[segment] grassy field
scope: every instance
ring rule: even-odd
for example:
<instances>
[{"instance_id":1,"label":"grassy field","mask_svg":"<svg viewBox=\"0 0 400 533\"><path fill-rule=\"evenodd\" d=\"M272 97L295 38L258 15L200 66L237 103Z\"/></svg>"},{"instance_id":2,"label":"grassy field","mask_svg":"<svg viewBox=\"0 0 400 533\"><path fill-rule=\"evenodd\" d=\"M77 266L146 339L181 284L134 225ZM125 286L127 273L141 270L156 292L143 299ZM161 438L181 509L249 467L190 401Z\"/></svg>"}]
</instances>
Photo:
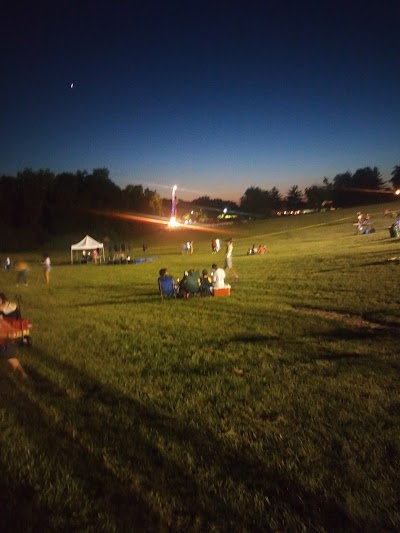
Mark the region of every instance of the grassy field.
<instances>
[{"instance_id":1,"label":"grassy field","mask_svg":"<svg viewBox=\"0 0 400 533\"><path fill-rule=\"evenodd\" d=\"M25 381L12 374L3 360L0 370L0 512L3 531L391 531L400 530L400 445L399 338L400 316L399 277L400 261L388 260L400 256L400 240L389 239L389 219L383 217L384 205L370 208L377 232L369 235L355 235L355 210L342 210L224 227L228 234L158 230L148 242L150 263L112 266L69 265L69 249L52 252L52 284L45 286L39 264L41 254L26 256L31 266L28 287L15 287L15 273L0 273L0 289L10 296L21 293L23 314L31 319L33 347L18 348L19 357L30 379ZM210 268L214 260L223 264L223 254L212 256L210 239L234 237L234 267L240 279L231 278L232 297L160 301L157 286L158 269L165 267L177 278L188 268ZM266 256L245 256L251 244L267 244ZM189 238L194 240L194 256L181 255L180 244ZM141 258L139 239L131 254Z\"/></svg>"}]
</instances>

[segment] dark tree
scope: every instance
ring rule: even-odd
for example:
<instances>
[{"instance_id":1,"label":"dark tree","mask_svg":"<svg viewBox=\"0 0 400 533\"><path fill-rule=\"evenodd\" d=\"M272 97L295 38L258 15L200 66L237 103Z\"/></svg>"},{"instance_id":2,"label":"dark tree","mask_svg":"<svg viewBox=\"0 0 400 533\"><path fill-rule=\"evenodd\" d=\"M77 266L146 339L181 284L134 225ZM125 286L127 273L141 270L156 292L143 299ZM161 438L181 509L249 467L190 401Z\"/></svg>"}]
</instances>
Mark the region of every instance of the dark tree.
<instances>
[{"instance_id":1,"label":"dark tree","mask_svg":"<svg viewBox=\"0 0 400 533\"><path fill-rule=\"evenodd\" d=\"M3 175L0 179L0 221L4 224L8 226L15 226L18 222L17 195L17 182L15 178L16 177L6 176Z\"/></svg>"},{"instance_id":2,"label":"dark tree","mask_svg":"<svg viewBox=\"0 0 400 533\"><path fill-rule=\"evenodd\" d=\"M144 205L144 191L142 185L127 185L122 192L122 202L123 208L130 210L137 211L141 211Z\"/></svg>"},{"instance_id":3,"label":"dark tree","mask_svg":"<svg viewBox=\"0 0 400 533\"><path fill-rule=\"evenodd\" d=\"M83 208L110 209L116 208L120 206L121 189L111 181L109 177L109 170L106 168L98 168L93 170L92 173L84 177L80 200Z\"/></svg>"},{"instance_id":4,"label":"dark tree","mask_svg":"<svg viewBox=\"0 0 400 533\"><path fill-rule=\"evenodd\" d=\"M352 176L350 172L338 175L334 178L333 195L335 205L341 207L361 205L372 203L378 203L385 200L381 193L384 185L381 175L377 167L364 167L357 170Z\"/></svg>"},{"instance_id":5,"label":"dark tree","mask_svg":"<svg viewBox=\"0 0 400 533\"><path fill-rule=\"evenodd\" d=\"M242 196L240 203L240 207L243 211L264 217L272 216L282 207L282 198L277 188L272 188L271 191L261 189L261 188L252 186L246 190L244 196Z\"/></svg>"},{"instance_id":6,"label":"dark tree","mask_svg":"<svg viewBox=\"0 0 400 533\"><path fill-rule=\"evenodd\" d=\"M400 166L398 166L396 165L392 171L391 174L391 179L389 180L392 184L395 190L400 188Z\"/></svg>"},{"instance_id":7,"label":"dark tree","mask_svg":"<svg viewBox=\"0 0 400 533\"><path fill-rule=\"evenodd\" d=\"M300 190L296 184L289 189L285 201L286 205L289 210L297 210L303 207L302 195L302 191Z\"/></svg>"},{"instance_id":8,"label":"dark tree","mask_svg":"<svg viewBox=\"0 0 400 533\"><path fill-rule=\"evenodd\" d=\"M336 175L333 180L333 187L332 196L333 204L337 207L344 207L352 205L356 205L357 201L354 197L354 191L352 194L350 190L353 186L352 175L350 171Z\"/></svg>"},{"instance_id":9,"label":"dark tree","mask_svg":"<svg viewBox=\"0 0 400 533\"><path fill-rule=\"evenodd\" d=\"M192 207L204 209L208 207L221 211L225 208L234 211L238 209L237 203L231 201L227 201L220 198L213 198L213 199L208 196L202 196L192 201L191 203Z\"/></svg>"},{"instance_id":10,"label":"dark tree","mask_svg":"<svg viewBox=\"0 0 400 533\"><path fill-rule=\"evenodd\" d=\"M275 187L274 187L269 191L270 203L273 210L278 211L282 208L282 202L283 202L281 194L277 188Z\"/></svg>"},{"instance_id":11,"label":"dark tree","mask_svg":"<svg viewBox=\"0 0 400 533\"><path fill-rule=\"evenodd\" d=\"M352 177L352 185L355 189L358 187L373 190L380 190L383 186L384 183L381 177L381 175L377 167L372 168L370 167L364 167L356 170Z\"/></svg>"},{"instance_id":12,"label":"dark tree","mask_svg":"<svg viewBox=\"0 0 400 533\"><path fill-rule=\"evenodd\" d=\"M49 194L54 181L54 174L47 169L45 170L41 169L35 172L31 169L25 169L24 171L17 174L16 184L17 186L17 204L15 207L18 213L17 221L17 225L21 227L29 227L33 234L40 240L42 240L42 234L48 232L50 223L49 216Z\"/></svg>"},{"instance_id":13,"label":"dark tree","mask_svg":"<svg viewBox=\"0 0 400 533\"><path fill-rule=\"evenodd\" d=\"M305 189L305 194L307 198L307 204L309 208L320 210L324 202L328 200L326 196L326 192L325 187L318 186L314 185Z\"/></svg>"}]
</instances>

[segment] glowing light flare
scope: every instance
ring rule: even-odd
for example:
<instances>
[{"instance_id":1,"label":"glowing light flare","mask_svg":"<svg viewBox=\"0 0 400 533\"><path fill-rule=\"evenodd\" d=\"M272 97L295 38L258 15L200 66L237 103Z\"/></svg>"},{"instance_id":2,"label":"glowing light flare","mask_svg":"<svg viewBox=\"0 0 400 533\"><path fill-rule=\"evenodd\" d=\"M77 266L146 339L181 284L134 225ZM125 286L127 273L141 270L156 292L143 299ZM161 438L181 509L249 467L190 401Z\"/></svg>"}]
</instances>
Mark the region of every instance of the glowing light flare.
<instances>
[{"instance_id":1,"label":"glowing light flare","mask_svg":"<svg viewBox=\"0 0 400 533\"><path fill-rule=\"evenodd\" d=\"M175 216L171 216L170 221L169 219L168 226L171 228L175 228L180 226L180 225L176 220Z\"/></svg>"},{"instance_id":2,"label":"glowing light flare","mask_svg":"<svg viewBox=\"0 0 400 533\"><path fill-rule=\"evenodd\" d=\"M400 189L398 189L395 191L395 195L398 195L396 196L400 195Z\"/></svg>"}]
</instances>

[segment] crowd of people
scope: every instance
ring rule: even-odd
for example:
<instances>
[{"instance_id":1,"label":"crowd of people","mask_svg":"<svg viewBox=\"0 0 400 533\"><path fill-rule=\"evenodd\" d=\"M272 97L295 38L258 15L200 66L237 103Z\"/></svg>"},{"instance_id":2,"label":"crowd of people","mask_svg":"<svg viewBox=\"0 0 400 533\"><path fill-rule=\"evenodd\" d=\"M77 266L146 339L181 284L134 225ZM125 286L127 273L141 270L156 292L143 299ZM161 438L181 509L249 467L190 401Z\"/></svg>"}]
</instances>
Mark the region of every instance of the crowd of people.
<instances>
[{"instance_id":1,"label":"crowd of people","mask_svg":"<svg viewBox=\"0 0 400 533\"><path fill-rule=\"evenodd\" d=\"M368 214L370 213L363 214L362 212L358 212L357 215L357 234L366 234L375 232L370 215Z\"/></svg>"},{"instance_id":2,"label":"crowd of people","mask_svg":"<svg viewBox=\"0 0 400 533\"><path fill-rule=\"evenodd\" d=\"M116 252L111 255L108 256L108 261L107 259L108 264L118 265L119 264L131 264L132 262L131 256L128 254L123 253L125 252Z\"/></svg>"},{"instance_id":3,"label":"crowd of people","mask_svg":"<svg viewBox=\"0 0 400 533\"><path fill-rule=\"evenodd\" d=\"M184 243L183 243L182 247L183 253L187 254L192 255L194 250L193 241L188 241Z\"/></svg>"},{"instance_id":4,"label":"crowd of people","mask_svg":"<svg viewBox=\"0 0 400 533\"><path fill-rule=\"evenodd\" d=\"M174 279L169 273L167 268L160 268L158 282L160 292L162 296L170 296L186 298L197 295L206 296L212 296L214 289L229 288L231 286L225 283L225 270L214 263L210 273L204 268L200 274L198 270L192 269L185 271L181 279L180 278Z\"/></svg>"},{"instance_id":5,"label":"crowd of people","mask_svg":"<svg viewBox=\"0 0 400 533\"><path fill-rule=\"evenodd\" d=\"M167 268L160 268L158 282L159 288L161 296L170 296L187 298L192 295L196 295L211 296L216 289L230 288L230 285L225 283L226 270L231 270L235 278L238 279L238 275L233 272L233 239L229 239L227 242L224 268L218 267L217 263L212 264L211 272L209 274L207 269L203 269L201 273L193 268L184 272L182 278L175 279L169 273ZM212 241L212 248L213 252L219 250L220 246L219 238ZM190 245L193 250L193 241Z\"/></svg>"},{"instance_id":6,"label":"crowd of people","mask_svg":"<svg viewBox=\"0 0 400 533\"><path fill-rule=\"evenodd\" d=\"M14 271L16 274L16 285L18 286L21 284L28 286L28 274L30 271L30 266L26 261L22 260L17 260L14 264L9 256L7 257L3 265L5 271L8 272ZM43 271L45 283L48 284L50 283L50 275L52 268L50 256L47 254L43 254L43 261L41 264Z\"/></svg>"},{"instance_id":7,"label":"crowd of people","mask_svg":"<svg viewBox=\"0 0 400 533\"><path fill-rule=\"evenodd\" d=\"M92 250L87 250L89 251L83 250L82 252L81 264L90 263L97 264L101 262L101 254L99 249L94 249Z\"/></svg>"},{"instance_id":8,"label":"crowd of people","mask_svg":"<svg viewBox=\"0 0 400 533\"><path fill-rule=\"evenodd\" d=\"M248 255L262 255L266 253L266 246L261 244L257 247L254 243L252 247L248 249L247 254Z\"/></svg>"}]
</instances>

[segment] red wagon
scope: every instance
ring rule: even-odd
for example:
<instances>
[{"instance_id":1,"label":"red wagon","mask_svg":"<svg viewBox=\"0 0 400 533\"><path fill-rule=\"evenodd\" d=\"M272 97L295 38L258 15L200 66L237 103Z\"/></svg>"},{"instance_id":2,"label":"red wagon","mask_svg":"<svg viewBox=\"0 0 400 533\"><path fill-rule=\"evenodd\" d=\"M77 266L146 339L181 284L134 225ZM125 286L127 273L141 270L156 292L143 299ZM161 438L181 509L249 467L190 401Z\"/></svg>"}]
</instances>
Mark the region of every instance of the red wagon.
<instances>
[{"instance_id":1,"label":"red wagon","mask_svg":"<svg viewBox=\"0 0 400 533\"><path fill-rule=\"evenodd\" d=\"M16 296L18 312L17 316L21 318L11 317L7 317L7 315L0 315L0 346L5 348L10 344L24 344L30 346L32 343L30 332L32 325L28 319L22 318L21 309L21 296Z\"/></svg>"},{"instance_id":2,"label":"red wagon","mask_svg":"<svg viewBox=\"0 0 400 533\"><path fill-rule=\"evenodd\" d=\"M3 345L11 343L15 343L31 345L32 341L30 333L30 329L32 328L32 324L30 324L28 319L19 319L2 317L4 318L0 320L0 345Z\"/></svg>"}]
</instances>

